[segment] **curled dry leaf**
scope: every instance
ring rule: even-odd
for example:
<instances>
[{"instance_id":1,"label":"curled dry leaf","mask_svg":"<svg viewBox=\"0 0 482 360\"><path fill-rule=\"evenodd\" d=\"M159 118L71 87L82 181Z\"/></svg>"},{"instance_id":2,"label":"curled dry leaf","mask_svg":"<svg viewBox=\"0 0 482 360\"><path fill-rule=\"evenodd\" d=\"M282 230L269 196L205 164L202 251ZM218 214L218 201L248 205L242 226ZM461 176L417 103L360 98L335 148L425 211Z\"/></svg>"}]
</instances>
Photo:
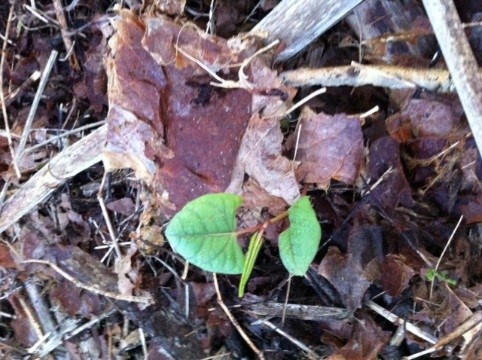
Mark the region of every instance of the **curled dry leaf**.
<instances>
[{"instance_id":1,"label":"curled dry leaf","mask_svg":"<svg viewBox=\"0 0 482 360\"><path fill-rule=\"evenodd\" d=\"M245 173L249 175L256 180L260 187L266 190L270 195L282 198L289 204L294 203L299 197L300 193L293 169L297 165L281 155L283 135L279 126L279 118L274 117L264 118L259 115L255 114L251 119L244 135L242 145L239 152L235 172L233 175L233 180L226 191L238 192L242 185L243 178Z\"/></svg>"},{"instance_id":2,"label":"curled dry leaf","mask_svg":"<svg viewBox=\"0 0 482 360\"><path fill-rule=\"evenodd\" d=\"M316 183L321 188L328 188L331 179L341 181L347 184L353 184L358 175L363 155L363 137L360 122L356 119L350 119L345 114L329 115L322 113L316 114L307 108L301 114L299 125L299 141L297 133L290 138L289 145L290 150L296 154L296 159L300 164L296 171L297 178L307 183Z\"/></svg>"},{"instance_id":3,"label":"curled dry leaf","mask_svg":"<svg viewBox=\"0 0 482 360\"><path fill-rule=\"evenodd\" d=\"M107 143L104 152L104 163L107 169L133 168L138 177L148 181L153 179L156 171L154 160L156 156L166 157L173 154L164 145L164 129L162 125L159 109L161 98L166 92L167 81L162 70L148 52L140 45L143 34L142 23L125 11L116 24L118 30L109 42L111 53L106 65L109 80L108 87L109 106Z\"/></svg>"}]
</instances>

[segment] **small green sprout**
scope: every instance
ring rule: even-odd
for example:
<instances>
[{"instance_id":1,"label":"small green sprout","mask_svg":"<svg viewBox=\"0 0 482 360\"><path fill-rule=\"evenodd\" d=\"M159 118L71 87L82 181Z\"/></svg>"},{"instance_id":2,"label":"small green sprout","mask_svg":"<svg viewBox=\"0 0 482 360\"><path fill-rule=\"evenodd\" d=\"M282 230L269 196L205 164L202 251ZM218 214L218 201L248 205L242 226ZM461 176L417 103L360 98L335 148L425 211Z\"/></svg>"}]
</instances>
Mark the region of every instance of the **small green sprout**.
<instances>
[{"instance_id":1,"label":"small green sprout","mask_svg":"<svg viewBox=\"0 0 482 360\"><path fill-rule=\"evenodd\" d=\"M288 217L291 225L279 235L279 248L281 260L291 275L303 276L307 271L317 252L321 239L322 231L308 196L303 196L286 211L272 219L251 229L236 232L236 211L242 204L243 200L240 196L226 193L204 195L190 202L174 216L168 225L165 232L167 239L174 250L188 261L204 270L224 274L242 274L239 291L239 297L243 296L245 287L252 271L263 242L263 235L267 226ZM237 241L237 235L253 232L246 256Z\"/></svg>"},{"instance_id":2,"label":"small green sprout","mask_svg":"<svg viewBox=\"0 0 482 360\"><path fill-rule=\"evenodd\" d=\"M429 269L427 272L426 276L427 280L431 282L435 280L436 279L447 283L450 285L455 286L457 285L457 281L449 278L446 272L440 272L434 269Z\"/></svg>"}]
</instances>

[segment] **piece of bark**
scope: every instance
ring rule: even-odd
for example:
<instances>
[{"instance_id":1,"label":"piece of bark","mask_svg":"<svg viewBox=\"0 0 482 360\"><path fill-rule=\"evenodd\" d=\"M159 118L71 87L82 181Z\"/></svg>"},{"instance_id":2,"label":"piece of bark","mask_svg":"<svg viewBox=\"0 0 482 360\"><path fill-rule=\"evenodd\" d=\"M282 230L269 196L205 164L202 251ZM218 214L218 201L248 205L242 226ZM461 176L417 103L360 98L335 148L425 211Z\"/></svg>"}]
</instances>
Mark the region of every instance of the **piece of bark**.
<instances>
[{"instance_id":1,"label":"piece of bark","mask_svg":"<svg viewBox=\"0 0 482 360\"><path fill-rule=\"evenodd\" d=\"M422 5L416 0L366 0L356 8L353 12L346 17L347 22L355 33L362 44L365 43L368 49L371 53L375 52L377 56L383 56L385 61L392 63L397 55L405 56L408 54L418 57L425 55L431 57L436 50L434 46L433 36L427 39L422 38L426 35L431 33ZM409 37L405 39L397 39L396 34L404 34ZM385 41L377 41L377 39L384 36L390 36L390 39L386 38ZM413 32L411 38L406 32Z\"/></svg>"},{"instance_id":2,"label":"piece of bark","mask_svg":"<svg viewBox=\"0 0 482 360\"><path fill-rule=\"evenodd\" d=\"M318 0L308 0L304 1L294 0L283 0L265 17L251 30L251 34L268 34L267 42L271 42L277 39L281 41L286 47L277 56L276 61L282 61L297 54L318 37L344 17L345 15L358 5L363 0L326 0L322 2Z\"/></svg>"},{"instance_id":3,"label":"piece of bark","mask_svg":"<svg viewBox=\"0 0 482 360\"><path fill-rule=\"evenodd\" d=\"M51 159L48 163L17 190L14 195L6 201L0 211L0 233L4 231L46 199L61 185L70 178L98 162L102 160L102 152L106 138L107 126L104 125L66 149Z\"/></svg>"},{"instance_id":4,"label":"piece of bark","mask_svg":"<svg viewBox=\"0 0 482 360\"><path fill-rule=\"evenodd\" d=\"M458 13L452 0L441 1L439 0L423 0L424 5L448 68L452 76L453 81L467 118L470 127L478 148L480 155L482 153L482 76L479 72L478 66L460 20Z\"/></svg>"}]
</instances>

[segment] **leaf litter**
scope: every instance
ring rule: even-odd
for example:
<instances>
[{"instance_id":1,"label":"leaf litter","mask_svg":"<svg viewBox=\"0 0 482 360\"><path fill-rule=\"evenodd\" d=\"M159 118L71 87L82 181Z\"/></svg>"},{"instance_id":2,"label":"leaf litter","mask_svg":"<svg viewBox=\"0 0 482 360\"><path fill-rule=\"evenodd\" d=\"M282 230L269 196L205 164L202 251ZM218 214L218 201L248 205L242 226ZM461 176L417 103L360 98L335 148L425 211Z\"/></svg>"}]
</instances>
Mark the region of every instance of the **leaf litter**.
<instances>
[{"instance_id":1,"label":"leaf litter","mask_svg":"<svg viewBox=\"0 0 482 360\"><path fill-rule=\"evenodd\" d=\"M0 245L1 305L2 324L8 334L0 350L6 356L31 353L38 357L61 353L69 357L81 357L83 342L71 332L80 326L91 358L169 356L180 359L223 353L225 358L253 357L252 350L238 332L241 327L266 358L301 358L306 355L339 359L401 358L428 349L439 359L459 355L472 360L480 357L480 324L455 337L462 324L477 318L480 306L482 268L480 238L482 164L458 99L451 95L370 87L330 89L289 115L288 109L315 88L285 86L278 73L326 62L334 66L350 63L359 48L348 50L347 39L356 39L360 28L351 15L294 58L275 64L271 59L289 43L263 50L263 39L250 34L235 36L259 21L275 4L244 1L232 7L224 3L211 9L202 2L181 2L175 6L147 2L134 11L122 9L112 16L103 5L82 0L68 21L81 71L70 68L69 61L57 61L37 109L27 147L33 148L18 165L24 175L17 180L6 132L0 141L2 179L7 199L29 188L40 167L86 134L89 129L62 136L62 132L107 119L107 138L99 137L105 169L113 172L104 191L107 208L104 213L89 188L99 189L104 169L96 164L67 181L54 181L48 200L29 205L28 213L5 231ZM249 228L281 213L307 194L323 232L322 242L305 278L294 277L289 285L278 247L284 244L281 235L290 225L288 220L269 227L244 298L237 298L238 277L218 275L219 290L240 328L219 307L212 275L193 266L183 275L184 260L161 238L168 221L186 204L202 195L221 192L235 194L245 200L236 222L242 228ZM2 87L14 153L36 92L38 75L54 49L69 59L58 24L52 22L52 33L39 25L53 13L52 3L37 2L37 10L17 4L12 10L18 16L0 25L2 35L8 25L11 31L3 56ZM390 17L380 19L368 1L357 9L357 21L363 21L365 62L418 67L429 64L435 42L420 4L412 3L413 31L388 24ZM290 317L266 319L249 311L251 304L280 304L288 297ZM305 305L346 311L345 318L295 318L292 310ZM476 27L469 31L476 54L481 52ZM478 19L471 6L461 4L459 10L468 18ZM384 13L411 4L384 2ZM429 340L451 338L450 344L433 348ZM378 104L380 112L364 117L360 113ZM213 32L228 39L201 31L211 19ZM388 314L375 313L370 301L387 310ZM3 3L0 12L6 20L11 7ZM399 32L397 42L388 44L384 39ZM247 238L239 237L237 248L246 248ZM214 210L206 212L215 221L221 220ZM121 249L122 257L116 257L113 242ZM462 215L462 227L454 227Z\"/></svg>"}]
</instances>

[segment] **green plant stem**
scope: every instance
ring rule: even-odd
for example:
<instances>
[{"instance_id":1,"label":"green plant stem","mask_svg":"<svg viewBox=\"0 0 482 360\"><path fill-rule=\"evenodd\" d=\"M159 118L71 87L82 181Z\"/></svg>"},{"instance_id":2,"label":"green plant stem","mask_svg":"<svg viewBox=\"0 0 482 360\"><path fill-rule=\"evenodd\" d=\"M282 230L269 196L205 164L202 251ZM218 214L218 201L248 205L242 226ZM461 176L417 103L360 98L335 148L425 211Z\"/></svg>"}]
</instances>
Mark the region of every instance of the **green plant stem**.
<instances>
[{"instance_id":1,"label":"green plant stem","mask_svg":"<svg viewBox=\"0 0 482 360\"><path fill-rule=\"evenodd\" d=\"M265 228L262 228L260 232L256 232L251 238L250 242L246 256L243 270L238 291L238 295L240 298L244 296L245 287L250 277L262 245L264 242L263 236Z\"/></svg>"},{"instance_id":2,"label":"green plant stem","mask_svg":"<svg viewBox=\"0 0 482 360\"><path fill-rule=\"evenodd\" d=\"M270 225L282 220L288 216L288 211L284 211L275 217L269 220L255 226L245 229L239 230L234 233L237 236L241 235L254 233L263 229L265 229Z\"/></svg>"}]
</instances>

